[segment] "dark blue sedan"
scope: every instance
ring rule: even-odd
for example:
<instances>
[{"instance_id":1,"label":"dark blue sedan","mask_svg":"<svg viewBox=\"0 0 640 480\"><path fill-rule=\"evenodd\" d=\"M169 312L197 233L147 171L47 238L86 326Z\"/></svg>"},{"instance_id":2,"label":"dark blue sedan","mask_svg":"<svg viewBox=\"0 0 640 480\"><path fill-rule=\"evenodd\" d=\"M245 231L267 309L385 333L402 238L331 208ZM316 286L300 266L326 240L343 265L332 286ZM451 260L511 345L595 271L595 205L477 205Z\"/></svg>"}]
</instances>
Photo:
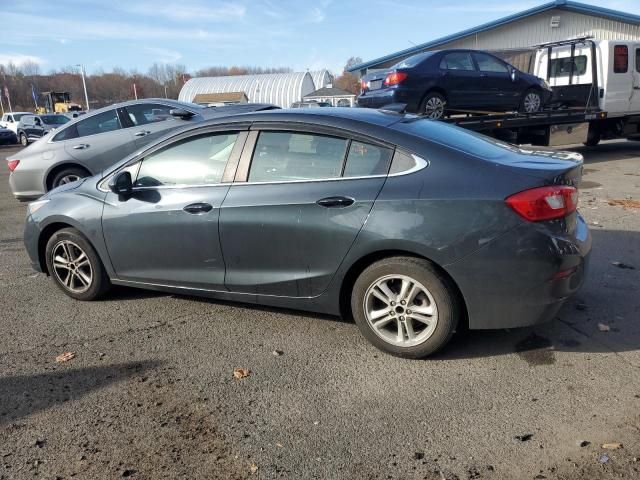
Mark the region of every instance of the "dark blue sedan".
<instances>
[{"instance_id":1,"label":"dark blue sedan","mask_svg":"<svg viewBox=\"0 0 640 480\"><path fill-rule=\"evenodd\" d=\"M24 242L35 269L48 273L63 292L76 300L93 300L105 295L112 284L159 290L353 317L364 336L380 349L407 358L425 357L443 347L460 324L479 329L527 326L553 318L564 301L582 286L591 245L589 230L576 209L582 169L581 155L524 150L432 120L362 109L324 108L273 111L238 115L197 123L176 131L95 176L58 187L29 205Z\"/></svg>"},{"instance_id":2,"label":"dark blue sedan","mask_svg":"<svg viewBox=\"0 0 640 480\"><path fill-rule=\"evenodd\" d=\"M365 75L361 81L361 93L358 98L358 105L362 107L379 108L389 104L398 103L407 104L407 112L420 113L437 120L447 113L464 112L496 112L519 111L525 113L539 112L551 97L551 89L545 80L523 72L487 52L457 49L425 52L405 59L387 70L379 71Z\"/></svg>"}]
</instances>

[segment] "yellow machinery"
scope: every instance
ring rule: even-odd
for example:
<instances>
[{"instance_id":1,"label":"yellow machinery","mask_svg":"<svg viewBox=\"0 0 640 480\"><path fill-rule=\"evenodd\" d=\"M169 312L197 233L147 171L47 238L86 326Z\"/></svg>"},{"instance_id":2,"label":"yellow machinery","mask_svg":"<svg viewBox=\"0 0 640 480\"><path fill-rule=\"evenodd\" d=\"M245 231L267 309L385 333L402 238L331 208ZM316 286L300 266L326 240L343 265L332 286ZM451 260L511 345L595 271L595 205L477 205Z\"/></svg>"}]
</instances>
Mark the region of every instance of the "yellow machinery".
<instances>
[{"instance_id":1,"label":"yellow machinery","mask_svg":"<svg viewBox=\"0 0 640 480\"><path fill-rule=\"evenodd\" d=\"M71 102L71 97L69 92L55 92L51 91L49 92L41 92L41 98L44 98L44 107L38 107L37 112L41 114L46 113L66 113L74 111L82 111L82 106L76 103Z\"/></svg>"}]
</instances>

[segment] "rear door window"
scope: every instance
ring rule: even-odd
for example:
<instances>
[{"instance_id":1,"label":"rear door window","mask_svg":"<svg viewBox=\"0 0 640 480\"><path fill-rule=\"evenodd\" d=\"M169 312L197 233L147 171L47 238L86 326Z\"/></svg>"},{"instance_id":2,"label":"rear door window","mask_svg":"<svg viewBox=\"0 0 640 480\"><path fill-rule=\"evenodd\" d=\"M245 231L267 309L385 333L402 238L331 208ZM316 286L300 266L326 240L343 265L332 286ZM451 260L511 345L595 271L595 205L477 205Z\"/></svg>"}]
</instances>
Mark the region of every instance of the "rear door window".
<instances>
[{"instance_id":1,"label":"rear door window","mask_svg":"<svg viewBox=\"0 0 640 480\"><path fill-rule=\"evenodd\" d=\"M248 182L272 182L310 180L337 178L341 176L342 168L347 150L348 140L341 138L308 133L262 131L259 135L253 155L248 178Z\"/></svg>"},{"instance_id":2,"label":"rear door window","mask_svg":"<svg viewBox=\"0 0 640 480\"><path fill-rule=\"evenodd\" d=\"M169 106L160 104L138 104L136 105L130 105L126 107L127 114L134 126L138 126L152 123L161 122L173 118L169 112L174 108Z\"/></svg>"},{"instance_id":3,"label":"rear door window","mask_svg":"<svg viewBox=\"0 0 640 480\"><path fill-rule=\"evenodd\" d=\"M475 69L471 56L468 52L453 52L455 53L450 53L444 56L440 64L440 69L451 70L474 71Z\"/></svg>"},{"instance_id":4,"label":"rear door window","mask_svg":"<svg viewBox=\"0 0 640 480\"><path fill-rule=\"evenodd\" d=\"M387 175L393 152L391 149L373 145L357 141L352 141L349 150L343 176L346 177L357 177L377 175Z\"/></svg>"},{"instance_id":5,"label":"rear door window","mask_svg":"<svg viewBox=\"0 0 640 480\"><path fill-rule=\"evenodd\" d=\"M569 57L551 59L550 70L550 78L556 78L569 77L571 74L572 65L573 67L573 75L576 76L584 75L587 67L587 56L585 55L574 56L573 60Z\"/></svg>"},{"instance_id":6,"label":"rear door window","mask_svg":"<svg viewBox=\"0 0 640 480\"><path fill-rule=\"evenodd\" d=\"M104 133L105 133L117 130L121 128L120 122L115 109L114 109L95 115L94 115L81 121L76 124L77 132L78 136L81 137Z\"/></svg>"},{"instance_id":7,"label":"rear door window","mask_svg":"<svg viewBox=\"0 0 640 480\"><path fill-rule=\"evenodd\" d=\"M134 184L135 187L154 187L163 186L167 187L186 186L209 185L220 183L228 160L234 147L238 135L237 131L232 133L224 133L206 134L188 138L177 142L150 154L141 163L137 178Z\"/></svg>"}]
</instances>

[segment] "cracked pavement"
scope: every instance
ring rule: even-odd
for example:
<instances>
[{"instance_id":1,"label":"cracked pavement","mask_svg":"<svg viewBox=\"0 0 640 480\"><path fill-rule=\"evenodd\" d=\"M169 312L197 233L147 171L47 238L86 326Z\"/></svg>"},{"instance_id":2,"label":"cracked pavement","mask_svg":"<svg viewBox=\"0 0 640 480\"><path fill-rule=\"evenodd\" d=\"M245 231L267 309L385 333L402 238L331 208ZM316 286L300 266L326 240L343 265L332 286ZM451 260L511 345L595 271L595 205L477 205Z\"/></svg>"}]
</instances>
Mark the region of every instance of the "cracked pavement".
<instances>
[{"instance_id":1,"label":"cracked pavement","mask_svg":"<svg viewBox=\"0 0 640 480\"><path fill-rule=\"evenodd\" d=\"M640 142L607 142L595 148L576 147L586 160L579 208L591 226L594 238L591 270L583 290L563 307L555 321L534 328L459 333L442 353L425 361L402 360L378 352L361 337L354 324L331 317L124 288L115 289L104 301L85 303L69 300L48 278L31 270L21 237L26 205L13 200L8 188L8 171L0 172L0 479L202 478L375 479L523 479L640 478L640 210L609 204L608 199L640 199ZM77 355L69 362L57 364L54 357L69 350ZM236 366L250 369L250 376L237 380L231 375ZM623 449L604 450L601 443L622 442ZM0 158L15 152L14 147L0 147ZM617 268L612 262L632 264L636 270ZM610 331L600 331L598 324L608 325Z\"/></svg>"}]
</instances>

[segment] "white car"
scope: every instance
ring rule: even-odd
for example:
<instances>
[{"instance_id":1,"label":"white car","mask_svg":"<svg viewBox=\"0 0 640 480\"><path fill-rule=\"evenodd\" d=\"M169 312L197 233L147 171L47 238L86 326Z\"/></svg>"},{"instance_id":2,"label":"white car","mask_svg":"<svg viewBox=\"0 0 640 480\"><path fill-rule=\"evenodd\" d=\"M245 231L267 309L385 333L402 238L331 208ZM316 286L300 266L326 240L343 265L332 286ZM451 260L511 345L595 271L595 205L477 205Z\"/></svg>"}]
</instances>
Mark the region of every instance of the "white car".
<instances>
[{"instance_id":1,"label":"white car","mask_svg":"<svg viewBox=\"0 0 640 480\"><path fill-rule=\"evenodd\" d=\"M18 124L20 120L23 115L32 114L31 112L9 112L11 113L6 113L1 117L0 122L0 127L7 128L11 130L17 135L17 130Z\"/></svg>"}]
</instances>

